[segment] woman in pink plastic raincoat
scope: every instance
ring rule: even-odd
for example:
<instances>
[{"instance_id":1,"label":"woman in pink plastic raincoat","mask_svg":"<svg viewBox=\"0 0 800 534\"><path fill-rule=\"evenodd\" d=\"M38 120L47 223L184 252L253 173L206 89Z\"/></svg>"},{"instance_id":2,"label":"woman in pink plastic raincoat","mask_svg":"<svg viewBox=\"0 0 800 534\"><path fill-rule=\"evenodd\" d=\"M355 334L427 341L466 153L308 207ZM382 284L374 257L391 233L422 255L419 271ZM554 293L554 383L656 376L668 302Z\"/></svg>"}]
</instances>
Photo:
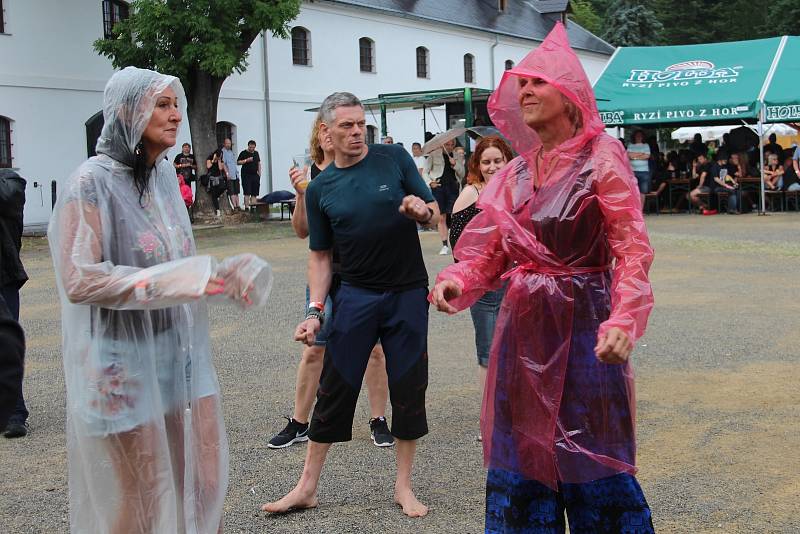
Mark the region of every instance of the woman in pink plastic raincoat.
<instances>
[{"instance_id":1,"label":"woman in pink plastic raincoat","mask_svg":"<svg viewBox=\"0 0 800 534\"><path fill-rule=\"evenodd\" d=\"M622 144L604 133L591 87L560 22L544 42L515 68L506 72L488 104L492 120L520 154L486 188L477 205L482 211L465 228L454 254L462 261L442 271L430 299L440 310L452 313L467 308L485 292L509 282L497 322L484 397L482 423L487 479L486 532L564 532L566 510L571 533L653 532L650 511L635 475L635 408L633 374L628 359L635 341L642 335L654 300L647 275L653 256L642 215L638 189Z\"/></svg>"}]
</instances>

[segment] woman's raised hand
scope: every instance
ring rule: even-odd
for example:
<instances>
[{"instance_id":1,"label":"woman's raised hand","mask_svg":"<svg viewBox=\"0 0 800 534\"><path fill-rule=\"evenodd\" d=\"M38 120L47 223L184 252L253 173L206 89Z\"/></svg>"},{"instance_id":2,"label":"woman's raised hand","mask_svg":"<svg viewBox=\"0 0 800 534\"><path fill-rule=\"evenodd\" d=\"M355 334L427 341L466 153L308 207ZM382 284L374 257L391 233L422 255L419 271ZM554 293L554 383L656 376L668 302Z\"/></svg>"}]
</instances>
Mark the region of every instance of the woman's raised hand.
<instances>
[{"instance_id":1,"label":"woman's raised hand","mask_svg":"<svg viewBox=\"0 0 800 534\"><path fill-rule=\"evenodd\" d=\"M455 282L451 280L443 280L435 285L431 293L432 303L439 311L451 314L455 314L458 310L447 302L462 295L461 287Z\"/></svg>"}]
</instances>

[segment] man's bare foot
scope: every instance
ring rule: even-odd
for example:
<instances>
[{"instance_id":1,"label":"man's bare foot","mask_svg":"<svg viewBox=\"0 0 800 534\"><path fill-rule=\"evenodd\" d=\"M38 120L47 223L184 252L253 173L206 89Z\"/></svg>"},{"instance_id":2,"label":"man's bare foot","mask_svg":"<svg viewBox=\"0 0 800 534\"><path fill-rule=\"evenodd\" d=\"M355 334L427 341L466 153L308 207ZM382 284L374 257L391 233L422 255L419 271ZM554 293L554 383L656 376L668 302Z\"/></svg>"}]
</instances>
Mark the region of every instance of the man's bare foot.
<instances>
[{"instance_id":1,"label":"man's bare foot","mask_svg":"<svg viewBox=\"0 0 800 534\"><path fill-rule=\"evenodd\" d=\"M394 499L397 504L401 506L405 514L410 517L422 517L428 514L428 507L421 503L415 496L413 492L410 488L402 489L396 488Z\"/></svg>"},{"instance_id":2,"label":"man's bare foot","mask_svg":"<svg viewBox=\"0 0 800 534\"><path fill-rule=\"evenodd\" d=\"M310 491L304 490L297 486L280 500L262 505L262 511L279 514L297 510L314 508L318 506L318 501L316 491Z\"/></svg>"}]
</instances>

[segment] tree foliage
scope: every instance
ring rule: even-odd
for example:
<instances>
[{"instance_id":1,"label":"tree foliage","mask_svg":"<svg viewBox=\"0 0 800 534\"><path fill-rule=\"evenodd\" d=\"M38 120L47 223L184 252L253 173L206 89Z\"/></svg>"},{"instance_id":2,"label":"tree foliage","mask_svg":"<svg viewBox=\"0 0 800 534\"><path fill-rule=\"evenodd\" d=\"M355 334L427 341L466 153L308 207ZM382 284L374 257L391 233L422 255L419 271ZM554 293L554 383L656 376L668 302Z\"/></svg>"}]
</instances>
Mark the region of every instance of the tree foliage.
<instances>
[{"instance_id":1,"label":"tree foliage","mask_svg":"<svg viewBox=\"0 0 800 534\"><path fill-rule=\"evenodd\" d=\"M603 19L595 10L590 0L573 0L571 3L573 12L570 16L570 18L589 31L597 35L602 34Z\"/></svg>"},{"instance_id":2,"label":"tree foliage","mask_svg":"<svg viewBox=\"0 0 800 534\"><path fill-rule=\"evenodd\" d=\"M627 4L626 8L640 6L650 10L661 25L657 32L656 43L670 45L721 42L754 39L786 35L797 34L797 22L800 18L800 0L653 0L646 2L603 0L579 0L590 4L596 14L601 17L603 30L598 35L610 32L626 39L642 34L634 19L633 29L619 30L628 22L619 16L620 4ZM576 4L573 0L573 8L577 13Z\"/></svg>"},{"instance_id":3,"label":"tree foliage","mask_svg":"<svg viewBox=\"0 0 800 534\"><path fill-rule=\"evenodd\" d=\"M615 0L608 8L605 21L605 31L603 38L610 43L616 46L643 46L660 44L663 27L652 10L634 0Z\"/></svg>"},{"instance_id":4,"label":"tree foliage","mask_svg":"<svg viewBox=\"0 0 800 534\"><path fill-rule=\"evenodd\" d=\"M289 35L289 22L299 14L301 0L132 0L130 7L130 16L114 25L113 38L95 40L94 47L97 52L111 59L113 66L119 68L130 66L152 69L179 77L186 93L188 119L195 154L200 165L200 173L204 174L205 156L217 148L215 134L219 96L223 84L229 75L246 71L249 48L262 31L267 31L278 37L285 38ZM210 198L203 188L198 187L196 209L201 214L209 214L211 210Z\"/></svg>"},{"instance_id":5,"label":"tree foliage","mask_svg":"<svg viewBox=\"0 0 800 534\"><path fill-rule=\"evenodd\" d=\"M772 35L796 35L800 34L798 27L800 20L800 1L796 0L775 0L770 3L770 7L765 18L765 30Z\"/></svg>"},{"instance_id":6,"label":"tree foliage","mask_svg":"<svg viewBox=\"0 0 800 534\"><path fill-rule=\"evenodd\" d=\"M270 31L273 35L284 38L288 36L288 23L298 15L301 0L132 0L130 17L116 24L113 29L115 39L99 39L93 44L96 51L111 59L115 67L135 66L153 69L180 77L188 93L191 89L191 73L202 72L214 78L224 79L236 72L243 72L246 68L249 48L261 31Z\"/></svg>"}]
</instances>

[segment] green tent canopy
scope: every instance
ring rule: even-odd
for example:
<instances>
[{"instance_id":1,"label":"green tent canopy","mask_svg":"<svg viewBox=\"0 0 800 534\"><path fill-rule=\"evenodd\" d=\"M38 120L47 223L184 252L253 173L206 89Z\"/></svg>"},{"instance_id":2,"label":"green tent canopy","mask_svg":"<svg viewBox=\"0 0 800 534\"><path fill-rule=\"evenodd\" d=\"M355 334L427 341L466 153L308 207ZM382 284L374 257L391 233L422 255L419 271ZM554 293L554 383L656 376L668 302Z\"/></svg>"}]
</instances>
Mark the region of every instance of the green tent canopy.
<instances>
[{"instance_id":1,"label":"green tent canopy","mask_svg":"<svg viewBox=\"0 0 800 534\"><path fill-rule=\"evenodd\" d=\"M602 119L607 126L668 124L672 126L703 124L754 122L758 120L762 105L763 92L767 88L784 37L757 40L707 44L654 47L632 47L618 48L594 86Z\"/></svg>"},{"instance_id":2,"label":"green tent canopy","mask_svg":"<svg viewBox=\"0 0 800 534\"><path fill-rule=\"evenodd\" d=\"M764 97L764 102L766 109L766 117L765 122L791 122L800 121L800 37L794 36L787 37L774 74Z\"/></svg>"}]
</instances>

